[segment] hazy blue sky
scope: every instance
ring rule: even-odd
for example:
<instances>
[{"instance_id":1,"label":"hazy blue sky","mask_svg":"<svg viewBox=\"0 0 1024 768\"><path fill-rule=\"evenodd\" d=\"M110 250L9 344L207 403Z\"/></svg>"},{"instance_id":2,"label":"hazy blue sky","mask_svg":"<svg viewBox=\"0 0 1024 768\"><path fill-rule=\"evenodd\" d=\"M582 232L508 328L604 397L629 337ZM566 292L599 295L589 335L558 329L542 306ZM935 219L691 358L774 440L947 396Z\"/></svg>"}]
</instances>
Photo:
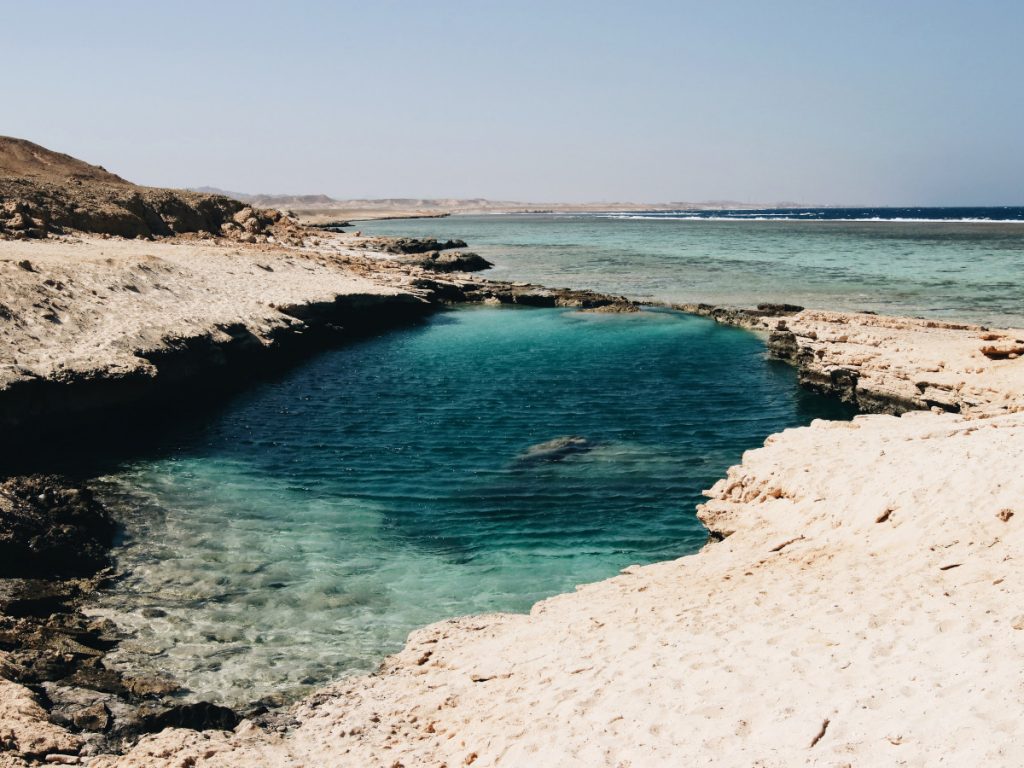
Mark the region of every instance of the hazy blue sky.
<instances>
[{"instance_id":1,"label":"hazy blue sky","mask_svg":"<svg viewBox=\"0 0 1024 768\"><path fill-rule=\"evenodd\" d=\"M256 2L0 2L0 63L4 72L0 133L24 137L104 166L140 183L177 186L213 185L240 191L327 193L337 197L448 196L540 200L733 200L884 204L1024 204L1024 2L959 2L576 2Z\"/></svg>"}]
</instances>

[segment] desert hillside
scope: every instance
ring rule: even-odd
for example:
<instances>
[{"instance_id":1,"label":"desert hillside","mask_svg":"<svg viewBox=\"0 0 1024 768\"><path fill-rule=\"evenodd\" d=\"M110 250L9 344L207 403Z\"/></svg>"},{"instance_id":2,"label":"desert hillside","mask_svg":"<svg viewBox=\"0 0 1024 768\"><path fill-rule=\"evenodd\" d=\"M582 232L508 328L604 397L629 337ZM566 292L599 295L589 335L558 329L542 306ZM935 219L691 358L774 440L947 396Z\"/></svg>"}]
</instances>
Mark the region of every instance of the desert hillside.
<instances>
[{"instance_id":1,"label":"desert hillside","mask_svg":"<svg viewBox=\"0 0 1024 768\"><path fill-rule=\"evenodd\" d=\"M0 239L38 238L75 231L134 238L165 237L190 233L256 241L289 236L293 226L281 212L255 209L229 197L187 191L138 186L102 168L22 139L0 136Z\"/></svg>"}]
</instances>

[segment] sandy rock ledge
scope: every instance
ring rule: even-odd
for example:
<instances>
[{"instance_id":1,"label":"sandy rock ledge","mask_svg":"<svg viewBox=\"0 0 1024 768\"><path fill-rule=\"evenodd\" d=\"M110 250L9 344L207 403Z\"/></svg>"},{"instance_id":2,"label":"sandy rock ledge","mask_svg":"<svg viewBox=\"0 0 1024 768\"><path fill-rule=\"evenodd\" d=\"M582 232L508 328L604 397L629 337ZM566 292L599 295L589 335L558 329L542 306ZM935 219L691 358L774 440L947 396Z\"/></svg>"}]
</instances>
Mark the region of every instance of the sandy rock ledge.
<instances>
[{"instance_id":1,"label":"sandy rock ledge","mask_svg":"<svg viewBox=\"0 0 1024 768\"><path fill-rule=\"evenodd\" d=\"M770 353L797 366L801 385L820 392L835 395L865 412L898 414L910 410L937 408L945 411L975 414L994 414L1024 410L1024 329L1001 329L922 318L891 317L872 314L800 309L789 305L764 305L758 310L741 310L703 305L681 305L678 309L767 334Z\"/></svg>"}]
</instances>

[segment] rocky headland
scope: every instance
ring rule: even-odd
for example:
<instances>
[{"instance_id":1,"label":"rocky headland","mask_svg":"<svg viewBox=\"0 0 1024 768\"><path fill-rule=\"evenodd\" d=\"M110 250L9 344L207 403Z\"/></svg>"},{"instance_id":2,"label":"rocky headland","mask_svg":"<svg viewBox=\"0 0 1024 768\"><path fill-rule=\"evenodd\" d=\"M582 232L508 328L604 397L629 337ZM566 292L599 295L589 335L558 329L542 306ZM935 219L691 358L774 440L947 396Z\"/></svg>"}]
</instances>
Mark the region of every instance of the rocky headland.
<instances>
[{"instance_id":1,"label":"rocky headland","mask_svg":"<svg viewBox=\"0 0 1024 768\"><path fill-rule=\"evenodd\" d=\"M136 185L102 168L22 139L0 136L0 239L38 238L68 232L86 232L130 238L148 238L186 235L230 237L245 242L297 241L299 229L294 219L277 210L253 208L229 197Z\"/></svg>"}]
</instances>

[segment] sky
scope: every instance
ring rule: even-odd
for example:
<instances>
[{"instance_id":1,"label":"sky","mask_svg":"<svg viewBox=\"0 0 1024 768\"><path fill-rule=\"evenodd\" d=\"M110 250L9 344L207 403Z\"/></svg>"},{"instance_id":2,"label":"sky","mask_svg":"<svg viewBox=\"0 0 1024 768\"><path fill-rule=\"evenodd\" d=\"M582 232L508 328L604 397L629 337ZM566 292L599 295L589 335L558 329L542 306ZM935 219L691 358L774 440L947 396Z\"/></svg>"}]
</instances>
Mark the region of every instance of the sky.
<instances>
[{"instance_id":1,"label":"sky","mask_svg":"<svg viewBox=\"0 0 1024 768\"><path fill-rule=\"evenodd\" d=\"M214 186L234 191L364 197L472 197L532 201L734 201L866 205L1024 205L1024 3L993 0L745 2L567 2L476 2L179 1L168 3L0 0L0 65L7 74L0 103L0 134L18 136L93 162L138 183L174 187Z\"/></svg>"}]
</instances>

